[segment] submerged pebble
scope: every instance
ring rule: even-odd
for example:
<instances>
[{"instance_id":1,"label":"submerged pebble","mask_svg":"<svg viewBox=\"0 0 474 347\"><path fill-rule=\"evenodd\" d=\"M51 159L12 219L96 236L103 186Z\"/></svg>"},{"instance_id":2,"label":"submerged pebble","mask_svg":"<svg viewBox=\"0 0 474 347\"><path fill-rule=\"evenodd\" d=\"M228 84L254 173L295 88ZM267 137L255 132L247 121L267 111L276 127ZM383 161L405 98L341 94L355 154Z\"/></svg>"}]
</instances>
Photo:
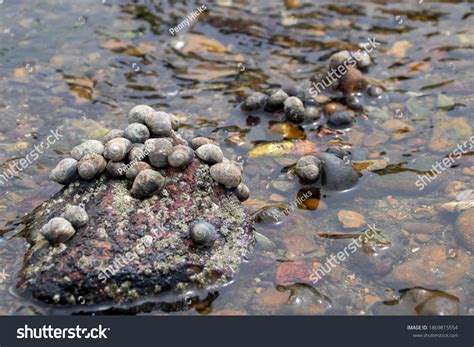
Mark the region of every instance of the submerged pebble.
<instances>
[{"instance_id":1,"label":"submerged pebble","mask_svg":"<svg viewBox=\"0 0 474 347\"><path fill-rule=\"evenodd\" d=\"M351 56L349 51L345 50L343 50L332 55L329 59L329 67L332 69L337 69L339 66L344 64Z\"/></svg>"},{"instance_id":2,"label":"submerged pebble","mask_svg":"<svg viewBox=\"0 0 474 347\"><path fill-rule=\"evenodd\" d=\"M89 220L89 218L88 214L84 208L80 206L68 204L65 209L64 218L71 223L71 225L75 228L79 228L87 224Z\"/></svg>"},{"instance_id":3,"label":"submerged pebble","mask_svg":"<svg viewBox=\"0 0 474 347\"><path fill-rule=\"evenodd\" d=\"M60 184L66 185L70 183L76 179L78 175L78 161L72 158L67 158L60 161L57 165L51 172L50 179Z\"/></svg>"},{"instance_id":4,"label":"submerged pebble","mask_svg":"<svg viewBox=\"0 0 474 347\"><path fill-rule=\"evenodd\" d=\"M97 140L88 140L76 146L72 149L71 154L72 158L76 160L80 160L84 155L91 154L102 154L104 150L104 146L102 142Z\"/></svg>"},{"instance_id":5,"label":"submerged pebble","mask_svg":"<svg viewBox=\"0 0 474 347\"><path fill-rule=\"evenodd\" d=\"M132 144L129 139L123 138L115 138L105 143L104 158L114 161L122 161L126 157L128 153L131 148Z\"/></svg>"},{"instance_id":6,"label":"submerged pebble","mask_svg":"<svg viewBox=\"0 0 474 347\"><path fill-rule=\"evenodd\" d=\"M296 97L300 99L300 100L304 100L305 96L305 91L303 87L301 86L293 85L289 85L291 86L285 86L283 89L283 90L288 96L292 97Z\"/></svg>"},{"instance_id":7,"label":"submerged pebble","mask_svg":"<svg viewBox=\"0 0 474 347\"><path fill-rule=\"evenodd\" d=\"M132 142L133 143L143 143L150 138L150 133L148 129L144 124L138 123L133 123L126 127L124 134L124 138L126 138Z\"/></svg>"},{"instance_id":8,"label":"submerged pebble","mask_svg":"<svg viewBox=\"0 0 474 347\"><path fill-rule=\"evenodd\" d=\"M212 164L222 162L224 157L223 153L220 147L214 144L205 144L196 149L196 154L199 158L208 163Z\"/></svg>"},{"instance_id":9,"label":"submerged pebble","mask_svg":"<svg viewBox=\"0 0 474 347\"><path fill-rule=\"evenodd\" d=\"M107 164L106 160L101 155L95 154L90 154L85 156L79 161L78 168L78 172L80 177L86 180L90 180L96 177L102 173L105 169Z\"/></svg>"},{"instance_id":10,"label":"submerged pebble","mask_svg":"<svg viewBox=\"0 0 474 347\"><path fill-rule=\"evenodd\" d=\"M354 125L355 119L355 118L352 112L348 111L342 111L344 112L340 112L334 113L328 117L327 124L331 127L337 129L344 129L349 128Z\"/></svg>"},{"instance_id":11,"label":"submerged pebble","mask_svg":"<svg viewBox=\"0 0 474 347\"><path fill-rule=\"evenodd\" d=\"M354 170L351 164L346 162L333 154L327 153L318 153L314 155L321 160L322 164L322 185L330 189L341 191L342 190L346 190L356 185L358 181L358 176Z\"/></svg>"},{"instance_id":12,"label":"submerged pebble","mask_svg":"<svg viewBox=\"0 0 474 347\"><path fill-rule=\"evenodd\" d=\"M284 111L286 116L289 121L296 123L300 123L304 121L305 117L305 110L303 102L297 97L292 96L286 99L284 103Z\"/></svg>"},{"instance_id":13,"label":"submerged pebble","mask_svg":"<svg viewBox=\"0 0 474 347\"><path fill-rule=\"evenodd\" d=\"M47 240L52 244L56 244L64 242L68 240L75 234L75 230L71 223L64 218L60 217L55 217L50 220L46 225L44 225L40 232L44 237Z\"/></svg>"},{"instance_id":14,"label":"submerged pebble","mask_svg":"<svg viewBox=\"0 0 474 347\"><path fill-rule=\"evenodd\" d=\"M212 246L217 238L217 233L216 229L213 225L205 221L201 221L194 224L190 227L189 234L192 241L196 244L201 246L205 246L209 247Z\"/></svg>"},{"instance_id":15,"label":"submerged pebble","mask_svg":"<svg viewBox=\"0 0 474 347\"><path fill-rule=\"evenodd\" d=\"M194 155L194 151L189 147L185 145L178 145L173 147L171 152L168 157L168 163L173 167L177 168L181 168L181 169L186 167L192 162Z\"/></svg>"},{"instance_id":16,"label":"submerged pebble","mask_svg":"<svg viewBox=\"0 0 474 347\"><path fill-rule=\"evenodd\" d=\"M134 197L139 198L145 198L149 197L158 192L164 187L165 183L165 179L159 172L149 169L139 172L134 181L132 186L131 193Z\"/></svg>"},{"instance_id":17,"label":"submerged pebble","mask_svg":"<svg viewBox=\"0 0 474 347\"><path fill-rule=\"evenodd\" d=\"M245 100L241 105L241 109L244 111L254 111L259 109L265 105L266 101L268 98L268 96L260 92L255 92L248 96Z\"/></svg>"},{"instance_id":18,"label":"submerged pebble","mask_svg":"<svg viewBox=\"0 0 474 347\"><path fill-rule=\"evenodd\" d=\"M222 162L211 166L210 171L211 177L217 182L223 185L227 188L233 188L237 187L240 183L242 178L242 174L241 170L238 166L231 162Z\"/></svg>"}]
</instances>

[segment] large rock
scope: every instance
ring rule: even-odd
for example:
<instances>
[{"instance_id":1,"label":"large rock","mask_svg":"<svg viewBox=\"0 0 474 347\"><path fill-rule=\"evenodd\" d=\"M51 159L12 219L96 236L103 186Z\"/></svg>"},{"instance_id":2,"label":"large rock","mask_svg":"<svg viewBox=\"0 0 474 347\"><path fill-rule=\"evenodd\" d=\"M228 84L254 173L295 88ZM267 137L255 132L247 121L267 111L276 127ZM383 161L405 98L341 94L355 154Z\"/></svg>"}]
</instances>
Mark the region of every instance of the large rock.
<instances>
[{"instance_id":1,"label":"large rock","mask_svg":"<svg viewBox=\"0 0 474 347\"><path fill-rule=\"evenodd\" d=\"M321 182L322 186L328 189L340 191L349 189L355 186L358 181L358 177L351 164L346 162L335 155L330 153L318 153L314 155L322 161L322 167Z\"/></svg>"},{"instance_id":2,"label":"large rock","mask_svg":"<svg viewBox=\"0 0 474 347\"><path fill-rule=\"evenodd\" d=\"M232 280L242 260L248 256L254 241L250 216L231 192L216 184L210 176L208 166L194 159L193 163L183 171L178 172L171 168L161 172L168 180L162 192L145 201L131 197L129 182L102 177L91 182L74 182L41 206L28 218L27 237L32 246L25 259L25 264L17 286L22 294L45 303L54 303L62 307L82 303L86 305L111 302L116 303L128 302L170 291L181 293L188 290L227 283ZM88 224L77 229L73 239L56 246L51 245L39 235L39 230L49 220L63 213L67 204L83 204L90 218ZM189 236L189 226L199 220L204 220L214 225L218 233L217 239L211 247L204 247L193 244Z\"/></svg>"}]
</instances>

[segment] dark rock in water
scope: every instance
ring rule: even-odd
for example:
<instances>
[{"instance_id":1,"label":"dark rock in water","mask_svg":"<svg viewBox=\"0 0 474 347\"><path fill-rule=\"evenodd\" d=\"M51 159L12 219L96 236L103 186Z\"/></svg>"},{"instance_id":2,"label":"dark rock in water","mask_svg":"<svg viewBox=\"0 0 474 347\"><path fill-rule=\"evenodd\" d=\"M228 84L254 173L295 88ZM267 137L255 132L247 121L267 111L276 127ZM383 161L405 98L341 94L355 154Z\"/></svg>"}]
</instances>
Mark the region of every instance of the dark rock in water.
<instances>
[{"instance_id":1,"label":"dark rock in water","mask_svg":"<svg viewBox=\"0 0 474 347\"><path fill-rule=\"evenodd\" d=\"M330 127L337 129L344 129L352 127L355 121L355 118L352 112L348 111L344 111L342 112L338 112L333 114L329 116L327 123Z\"/></svg>"},{"instance_id":2,"label":"dark rock in water","mask_svg":"<svg viewBox=\"0 0 474 347\"><path fill-rule=\"evenodd\" d=\"M333 190L337 190L340 191L349 189L356 185L358 181L358 177L351 164L346 162L335 155L328 153L318 153L314 155L322 161L322 166L321 183L323 187Z\"/></svg>"},{"instance_id":3,"label":"dark rock in water","mask_svg":"<svg viewBox=\"0 0 474 347\"><path fill-rule=\"evenodd\" d=\"M282 90L280 89L276 91L267 99L265 106L265 111L270 112L274 112L283 109L285 100L290 96Z\"/></svg>"},{"instance_id":4,"label":"dark rock in water","mask_svg":"<svg viewBox=\"0 0 474 347\"><path fill-rule=\"evenodd\" d=\"M305 99L305 91L303 87L302 86L292 85L291 86L287 86L283 88L283 90L287 95L291 97L292 96L299 98L301 100Z\"/></svg>"},{"instance_id":5,"label":"dark rock in water","mask_svg":"<svg viewBox=\"0 0 474 347\"><path fill-rule=\"evenodd\" d=\"M131 195L128 181L111 179L104 175L93 181L76 181L34 211L26 220L27 240L33 244L25 258L25 262L17 287L20 294L59 307L74 305L81 301L86 305L127 303L169 291L181 293L192 288L205 288L211 285L225 284L233 278L242 260L248 256L254 242L251 217L232 192L214 182L209 173L209 167L195 158L192 164L184 170L178 170L168 167L167 172L159 171L168 179L161 193L145 200L136 199ZM74 237L53 247L37 236L41 229L51 218L61 216L68 204L78 205L83 204L89 215L89 223L76 230ZM217 236L212 246L206 248L196 247L190 239L189 227L198 220L205 220L216 228Z\"/></svg>"},{"instance_id":6,"label":"dark rock in water","mask_svg":"<svg viewBox=\"0 0 474 347\"><path fill-rule=\"evenodd\" d=\"M284 105L284 111L286 116L288 120L294 123L300 123L304 121L305 119L305 110L303 102L299 98L295 97L290 97L285 100Z\"/></svg>"}]
</instances>

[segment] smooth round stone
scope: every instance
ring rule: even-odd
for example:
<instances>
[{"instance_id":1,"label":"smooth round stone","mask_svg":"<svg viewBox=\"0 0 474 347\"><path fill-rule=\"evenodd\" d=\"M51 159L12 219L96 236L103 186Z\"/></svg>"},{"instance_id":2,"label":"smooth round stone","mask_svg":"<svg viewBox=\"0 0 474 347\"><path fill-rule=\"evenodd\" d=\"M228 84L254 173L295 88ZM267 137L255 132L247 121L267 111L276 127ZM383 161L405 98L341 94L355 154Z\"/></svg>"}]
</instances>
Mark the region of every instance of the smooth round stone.
<instances>
[{"instance_id":1,"label":"smooth round stone","mask_svg":"<svg viewBox=\"0 0 474 347\"><path fill-rule=\"evenodd\" d=\"M340 78L338 86L339 90L344 94L351 94L355 92L359 92L365 90L368 84L360 70L359 71L356 67L350 66L347 71L347 73Z\"/></svg>"},{"instance_id":2,"label":"smooth round stone","mask_svg":"<svg viewBox=\"0 0 474 347\"><path fill-rule=\"evenodd\" d=\"M280 89L276 91L267 99L265 106L265 111L270 112L274 112L283 109L285 100L289 97L289 95L281 89Z\"/></svg>"},{"instance_id":3,"label":"smooth round stone","mask_svg":"<svg viewBox=\"0 0 474 347\"><path fill-rule=\"evenodd\" d=\"M173 147L171 152L167 159L168 159L168 163L173 167L177 168L181 168L181 169L186 167L192 162L194 155L194 151L189 147L185 145L178 145Z\"/></svg>"},{"instance_id":4,"label":"smooth round stone","mask_svg":"<svg viewBox=\"0 0 474 347\"><path fill-rule=\"evenodd\" d=\"M199 158L208 163L212 164L222 162L224 157L223 153L220 147L214 144L205 144L196 149L196 154Z\"/></svg>"},{"instance_id":5,"label":"smooth round stone","mask_svg":"<svg viewBox=\"0 0 474 347\"><path fill-rule=\"evenodd\" d=\"M377 86L371 85L368 89L367 91L369 96L379 98L377 97L381 97L384 93L383 89Z\"/></svg>"},{"instance_id":6,"label":"smooth round stone","mask_svg":"<svg viewBox=\"0 0 474 347\"><path fill-rule=\"evenodd\" d=\"M103 138L103 143L106 143L111 140L115 138L124 137L124 130L118 129L111 129Z\"/></svg>"},{"instance_id":7,"label":"smooth round stone","mask_svg":"<svg viewBox=\"0 0 474 347\"><path fill-rule=\"evenodd\" d=\"M148 154L149 161L153 167L160 168L168 166L168 157L171 153L173 148L173 144L169 139L165 138L160 138L156 139L150 139L145 142L145 149Z\"/></svg>"},{"instance_id":8,"label":"smooth round stone","mask_svg":"<svg viewBox=\"0 0 474 347\"><path fill-rule=\"evenodd\" d=\"M250 194L250 190L249 189L245 184L241 183L235 188L234 193L241 202L245 201L249 198Z\"/></svg>"},{"instance_id":9,"label":"smooth round stone","mask_svg":"<svg viewBox=\"0 0 474 347\"><path fill-rule=\"evenodd\" d=\"M300 123L304 121L305 117L305 109L302 101L297 97L292 96L286 99L284 103L284 111L286 116L289 121L296 123Z\"/></svg>"},{"instance_id":10,"label":"smooth round stone","mask_svg":"<svg viewBox=\"0 0 474 347\"><path fill-rule=\"evenodd\" d=\"M98 176L105 170L107 163L105 159L101 155L95 154L90 154L85 156L79 161L78 168L78 173L81 178L86 180L90 180Z\"/></svg>"},{"instance_id":11,"label":"smooth round stone","mask_svg":"<svg viewBox=\"0 0 474 347\"><path fill-rule=\"evenodd\" d=\"M126 171L126 177L131 181L133 181L140 172L144 170L151 169L153 168L148 163L141 161L137 161L139 162L136 162L130 167Z\"/></svg>"},{"instance_id":12,"label":"smooth round stone","mask_svg":"<svg viewBox=\"0 0 474 347\"><path fill-rule=\"evenodd\" d=\"M133 143L143 143L150 138L150 133L148 129L144 124L138 123L133 123L126 127L124 134L124 137L128 139Z\"/></svg>"},{"instance_id":13,"label":"smooth round stone","mask_svg":"<svg viewBox=\"0 0 474 347\"><path fill-rule=\"evenodd\" d=\"M106 166L106 170L110 177L117 178L123 177L125 175L126 171L126 164L123 162L119 162L109 161Z\"/></svg>"},{"instance_id":14,"label":"smooth round stone","mask_svg":"<svg viewBox=\"0 0 474 347\"><path fill-rule=\"evenodd\" d=\"M131 193L134 197L139 198L145 198L149 197L158 192L163 188L165 184L165 179L158 171L147 169L140 172L136 177L134 181L132 186Z\"/></svg>"},{"instance_id":15,"label":"smooth round stone","mask_svg":"<svg viewBox=\"0 0 474 347\"><path fill-rule=\"evenodd\" d=\"M211 224L205 221L201 221L194 224L190 227L189 234L192 241L196 244L201 246L205 246L209 247L212 246L217 238L217 232L215 227Z\"/></svg>"},{"instance_id":16,"label":"smooth round stone","mask_svg":"<svg viewBox=\"0 0 474 347\"><path fill-rule=\"evenodd\" d=\"M361 111L363 110L363 106L362 101L360 97L355 95L350 95L346 97L346 103L348 107L356 111Z\"/></svg>"},{"instance_id":17,"label":"smooth round stone","mask_svg":"<svg viewBox=\"0 0 474 347\"><path fill-rule=\"evenodd\" d=\"M130 124L133 123L137 123L146 124L146 121L147 117L155 112L155 110L151 107L147 105L137 105L130 110L128 116L128 121Z\"/></svg>"},{"instance_id":18,"label":"smooth round stone","mask_svg":"<svg viewBox=\"0 0 474 347\"><path fill-rule=\"evenodd\" d=\"M350 52L346 50L343 50L332 55L329 59L329 65L331 69L337 69L339 66L344 64L351 56Z\"/></svg>"},{"instance_id":19,"label":"smooth round stone","mask_svg":"<svg viewBox=\"0 0 474 347\"><path fill-rule=\"evenodd\" d=\"M84 155L91 154L97 154L101 155L102 154L104 150L104 146L102 142L97 140L88 140L76 146L72 149L71 154L71 156L76 160L80 160Z\"/></svg>"},{"instance_id":20,"label":"smooth round stone","mask_svg":"<svg viewBox=\"0 0 474 347\"><path fill-rule=\"evenodd\" d=\"M211 177L217 182L223 185L227 188L236 188L240 183L242 178L242 174L241 170L238 166L231 162L222 162L211 166L210 171Z\"/></svg>"},{"instance_id":21,"label":"smooth round stone","mask_svg":"<svg viewBox=\"0 0 474 347\"><path fill-rule=\"evenodd\" d=\"M315 182L319 179L320 173L321 164L321 160L313 156L309 155L301 158L298 161L295 168L295 171L299 178L306 182L311 183Z\"/></svg>"},{"instance_id":22,"label":"smooth round stone","mask_svg":"<svg viewBox=\"0 0 474 347\"><path fill-rule=\"evenodd\" d=\"M89 220L89 217L86 211L83 207L75 205L68 204L65 209L64 218L69 221L74 228L79 228L87 224Z\"/></svg>"},{"instance_id":23,"label":"smooth round stone","mask_svg":"<svg viewBox=\"0 0 474 347\"><path fill-rule=\"evenodd\" d=\"M349 189L356 185L358 181L358 177L351 164L346 164L343 160L332 154L328 153L318 153L314 155L314 156L320 159L322 163L322 182L323 187L334 190L340 191Z\"/></svg>"},{"instance_id":24,"label":"smooth round stone","mask_svg":"<svg viewBox=\"0 0 474 347\"><path fill-rule=\"evenodd\" d=\"M331 127L337 129L346 129L352 127L355 121L355 118L352 112L346 111L342 111L344 112L338 112L333 114L328 117L327 124Z\"/></svg>"},{"instance_id":25,"label":"smooth round stone","mask_svg":"<svg viewBox=\"0 0 474 347\"><path fill-rule=\"evenodd\" d=\"M122 161L127 155L133 144L128 139L124 138L115 138L105 143L104 158L114 161Z\"/></svg>"},{"instance_id":26,"label":"smooth round stone","mask_svg":"<svg viewBox=\"0 0 474 347\"><path fill-rule=\"evenodd\" d=\"M309 121L318 121L321 117L321 112L320 108L314 106L310 106L305 108L305 119Z\"/></svg>"},{"instance_id":27,"label":"smooth round stone","mask_svg":"<svg viewBox=\"0 0 474 347\"><path fill-rule=\"evenodd\" d=\"M256 213L254 218L256 222L266 224L279 224L281 223L285 220L286 216L285 212L282 209L275 206L271 206L269 207L265 207L261 209Z\"/></svg>"},{"instance_id":28,"label":"smooth round stone","mask_svg":"<svg viewBox=\"0 0 474 347\"><path fill-rule=\"evenodd\" d=\"M78 176L78 170L77 172L78 165L78 161L72 158L67 158L60 161L57 165L51 172L50 179L57 183L66 185L70 183L75 180Z\"/></svg>"},{"instance_id":29,"label":"smooth round stone","mask_svg":"<svg viewBox=\"0 0 474 347\"><path fill-rule=\"evenodd\" d=\"M64 218L60 217L55 217L50 220L40 231L44 238L52 244L62 243L68 240L75 234L75 230L71 223Z\"/></svg>"},{"instance_id":30,"label":"smooth round stone","mask_svg":"<svg viewBox=\"0 0 474 347\"><path fill-rule=\"evenodd\" d=\"M162 111L158 111L151 114L147 115L146 119L146 123L152 135L158 137L163 137L170 136L172 131L172 124L170 115Z\"/></svg>"},{"instance_id":31,"label":"smooth round stone","mask_svg":"<svg viewBox=\"0 0 474 347\"><path fill-rule=\"evenodd\" d=\"M210 144L214 143L214 140L211 139L206 137L199 136L194 138L191 141L191 147L195 150L199 148L201 146L206 144Z\"/></svg>"},{"instance_id":32,"label":"smooth round stone","mask_svg":"<svg viewBox=\"0 0 474 347\"><path fill-rule=\"evenodd\" d=\"M255 111L261 108L265 105L266 101L268 98L268 96L260 92L255 92L245 99L245 100L241 105L241 109L244 111Z\"/></svg>"}]
</instances>

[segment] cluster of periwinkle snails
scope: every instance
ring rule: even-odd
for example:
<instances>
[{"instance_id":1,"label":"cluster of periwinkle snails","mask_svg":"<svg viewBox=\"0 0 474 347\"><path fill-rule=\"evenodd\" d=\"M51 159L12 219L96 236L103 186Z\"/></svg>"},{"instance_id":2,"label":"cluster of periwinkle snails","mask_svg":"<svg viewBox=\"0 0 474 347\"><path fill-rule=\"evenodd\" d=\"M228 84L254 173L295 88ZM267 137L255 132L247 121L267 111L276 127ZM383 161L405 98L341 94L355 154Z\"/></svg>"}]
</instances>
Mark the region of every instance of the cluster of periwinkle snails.
<instances>
[{"instance_id":1,"label":"cluster of periwinkle snails","mask_svg":"<svg viewBox=\"0 0 474 347\"><path fill-rule=\"evenodd\" d=\"M63 217L55 217L51 219L41 228L40 232L43 237L52 244L62 243L70 239L75 234L77 229L86 225L89 221L89 217L83 206L69 205L66 205Z\"/></svg>"},{"instance_id":2,"label":"cluster of periwinkle snails","mask_svg":"<svg viewBox=\"0 0 474 347\"><path fill-rule=\"evenodd\" d=\"M249 189L242 181L242 170L240 166L226 159L221 149L212 139L205 137L195 137L188 142L175 132L179 129L179 119L172 114L156 110L146 105L139 105L132 108L128 115L129 124L125 130L113 129L106 134L103 141L93 140L88 140L73 148L71 152L72 158L63 159L51 172L50 178L61 184L68 184L80 177L85 180L90 180L99 176L105 171L113 178L127 178L132 182L131 193L135 198L147 198L159 192L165 186L165 178L156 169L165 169L168 165L178 169L185 169L193 160L195 155L203 162L210 165L210 175L218 183L233 191L240 201L245 201L249 196Z\"/></svg>"},{"instance_id":3,"label":"cluster of periwinkle snails","mask_svg":"<svg viewBox=\"0 0 474 347\"><path fill-rule=\"evenodd\" d=\"M156 110L146 105L139 105L132 108L128 115L129 124L125 130L113 129L106 134L102 141L88 140L74 147L71 152L71 158L62 159L51 173L50 178L55 182L66 185L77 179L91 180L100 176L105 171L111 178L126 178L132 182L131 193L135 198L147 198L160 192L167 181L158 170L170 166L177 169L184 169L191 164L195 156L210 167L209 172L214 181L232 190L240 202L249 198L249 189L242 181L242 170L239 165L226 159L220 147L210 138L199 136L186 141L177 131L179 127L179 119L172 114ZM42 229L41 234L52 243L60 243L69 239L75 234L75 228L84 225L79 221L88 220L87 213L84 218L83 212L79 211L80 207L66 207L65 216L52 218ZM190 225L189 236L197 246L211 246L218 236L214 225L204 221Z\"/></svg>"},{"instance_id":4,"label":"cluster of periwinkle snails","mask_svg":"<svg viewBox=\"0 0 474 347\"><path fill-rule=\"evenodd\" d=\"M326 124L333 129L348 129L355 123L355 113L363 110L361 98L361 92L366 90L370 97L380 98L384 91L379 87L368 84L360 70L366 70L371 64L371 57L367 54L359 54L356 64L348 66L345 74L340 79L332 80L326 84L321 84L331 70L336 70L351 57L350 51L341 51L330 56L328 67L324 68L311 88L307 88L307 93L303 87L295 85L272 91L269 96L261 92L255 92L248 96L241 105L241 111L250 112L262 109L267 112L273 113L283 111L287 121L298 124L305 122L312 123L319 121L323 114L327 120ZM314 86L318 84L323 89L339 90L344 95L340 99L345 105L329 101L323 108L313 97L316 92Z\"/></svg>"}]
</instances>

